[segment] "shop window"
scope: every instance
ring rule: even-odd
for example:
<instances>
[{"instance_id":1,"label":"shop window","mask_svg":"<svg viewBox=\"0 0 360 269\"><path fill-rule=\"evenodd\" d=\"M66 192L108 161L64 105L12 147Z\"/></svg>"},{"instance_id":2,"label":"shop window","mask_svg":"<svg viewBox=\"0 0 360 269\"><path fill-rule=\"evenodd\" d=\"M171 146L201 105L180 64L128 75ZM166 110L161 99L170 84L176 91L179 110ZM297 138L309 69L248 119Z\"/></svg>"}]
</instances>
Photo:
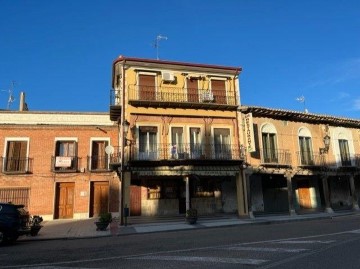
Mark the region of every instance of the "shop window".
<instances>
[{"instance_id":1,"label":"shop window","mask_svg":"<svg viewBox=\"0 0 360 269\"><path fill-rule=\"evenodd\" d=\"M161 196L161 192L162 188L161 185L161 181L150 181L148 187L148 199L158 199L162 198Z\"/></svg>"},{"instance_id":2,"label":"shop window","mask_svg":"<svg viewBox=\"0 0 360 269\"><path fill-rule=\"evenodd\" d=\"M205 179L199 179L195 181L194 180L193 197L214 197L215 186L215 182L213 180Z\"/></svg>"}]
</instances>

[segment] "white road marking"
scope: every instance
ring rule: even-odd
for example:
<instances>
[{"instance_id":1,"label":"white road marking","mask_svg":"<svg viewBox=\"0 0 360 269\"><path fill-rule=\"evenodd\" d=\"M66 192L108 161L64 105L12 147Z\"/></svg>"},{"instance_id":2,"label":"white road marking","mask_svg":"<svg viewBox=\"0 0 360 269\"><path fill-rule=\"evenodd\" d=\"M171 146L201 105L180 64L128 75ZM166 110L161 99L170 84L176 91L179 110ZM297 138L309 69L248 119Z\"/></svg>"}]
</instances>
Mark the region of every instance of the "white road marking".
<instances>
[{"instance_id":1,"label":"white road marking","mask_svg":"<svg viewBox=\"0 0 360 269\"><path fill-rule=\"evenodd\" d=\"M136 257L126 258L128 259L147 260L174 261L195 262L200 262L221 263L242 264L247 265L259 265L264 263L268 261L269 260L253 259L229 258L215 257L210 257L178 256L139 256L141 257Z\"/></svg>"},{"instance_id":2,"label":"white road marking","mask_svg":"<svg viewBox=\"0 0 360 269\"><path fill-rule=\"evenodd\" d=\"M299 249L281 248L275 248L257 247L229 247L231 248L226 248L230 250L249 251L253 251L266 252L281 252L292 253L296 253L303 252L308 250L310 249Z\"/></svg>"},{"instance_id":3,"label":"white road marking","mask_svg":"<svg viewBox=\"0 0 360 269\"><path fill-rule=\"evenodd\" d=\"M53 266L38 266L34 267L23 267L19 269L36 269L34 268L39 269L89 269L89 268L81 267L69 267ZM92 269L97 269L95 268L91 268Z\"/></svg>"},{"instance_id":4,"label":"white road marking","mask_svg":"<svg viewBox=\"0 0 360 269\"><path fill-rule=\"evenodd\" d=\"M327 241L321 240L286 240L277 242L279 244L328 244L336 242L335 240L325 240Z\"/></svg>"}]
</instances>

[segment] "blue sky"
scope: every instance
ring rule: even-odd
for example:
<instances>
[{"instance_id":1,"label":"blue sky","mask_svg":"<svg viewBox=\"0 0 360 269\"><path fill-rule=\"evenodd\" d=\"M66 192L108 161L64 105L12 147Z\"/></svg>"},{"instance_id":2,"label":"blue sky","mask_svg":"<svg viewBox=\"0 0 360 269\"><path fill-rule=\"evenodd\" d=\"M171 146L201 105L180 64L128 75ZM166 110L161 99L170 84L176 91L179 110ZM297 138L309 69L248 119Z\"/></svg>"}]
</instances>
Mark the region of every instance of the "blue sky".
<instances>
[{"instance_id":1,"label":"blue sky","mask_svg":"<svg viewBox=\"0 0 360 269\"><path fill-rule=\"evenodd\" d=\"M301 111L307 108L308 112L360 119L360 2L356 0L304 0L300 1L278 0L176 0L172 1L158 0L154 1L106 0L98 1L86 0L27 0L0 0L0 109L7 108L10 87L15 80L14 94L15 100L9 108L17 110L20 92L25 91L29 109L37 111L108 111L111 85L111 64L119 55L156 59L157 53L153 43L159 33L169 38L160 41L159 58L165 60L236 66L244 68L240 78L242 104ZM301 96L305 96L305 104L295 100Z\"/></svg>"}]
</instances>

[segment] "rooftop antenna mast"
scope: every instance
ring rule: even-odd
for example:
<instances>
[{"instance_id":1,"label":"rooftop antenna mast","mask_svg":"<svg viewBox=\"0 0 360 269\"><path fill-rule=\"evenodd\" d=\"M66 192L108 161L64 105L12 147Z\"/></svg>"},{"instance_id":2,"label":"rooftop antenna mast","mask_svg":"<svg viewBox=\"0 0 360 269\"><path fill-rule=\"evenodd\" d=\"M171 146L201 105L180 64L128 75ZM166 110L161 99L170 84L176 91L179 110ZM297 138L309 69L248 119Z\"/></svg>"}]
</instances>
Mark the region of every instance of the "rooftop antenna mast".
<instances>
[{"instance_id":1,"label":"rooftop antenna mast","mask_svg":"<svg viewBox=\"0 0 360 269\"><path fill-rule=\"evenodd\" d=\"M169 39L167 37L160 34L156 37L154 45L155 49L156 47L157 53L157 60L159 60L159 44L160 40L165 40Z\"/></svg>"},{"instance_id":2,"label":"rooftop antenna mast","mask_svg":"<svg viewBox=\"0 0 360 269\"><path fill-rule=\"evenodd\" d=\"M305 97L303 95L295 99L301 103L303 103L304 108L304 112L307 113L308 113L308 111L306 107L305 101Z\"/></svg>"},{"instance_id":3,"label":"rooftop antenna mast","mask_svg":"<svg viewBox=\"0 0 360 269\"><path fill-rule=\"evenodd\" d=\"M15 99L13 95L13 93L15 85L15 81L12 81L11 84L10 89L9 87L8 94L9 94L8 97L7 106L7 110L11 110L10 109L11 104ZM4 91L6 90L1 90Z\"/></svg>"}]
</instances>

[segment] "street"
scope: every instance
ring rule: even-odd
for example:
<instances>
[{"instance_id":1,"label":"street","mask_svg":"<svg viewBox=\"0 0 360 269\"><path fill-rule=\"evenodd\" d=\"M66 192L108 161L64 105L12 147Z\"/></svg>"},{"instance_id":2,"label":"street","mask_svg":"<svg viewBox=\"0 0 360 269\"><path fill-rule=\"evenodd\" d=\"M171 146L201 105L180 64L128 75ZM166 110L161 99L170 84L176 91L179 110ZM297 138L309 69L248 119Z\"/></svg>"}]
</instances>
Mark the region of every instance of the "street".
<instances>
[{"instance_id":1,"label":"street","mask_svg":"<svg viewBox=\"0 0 360 269\"><path fill-rule=\"evenodd\" d=\"M360 268L360 259L358 253L360 246L360 215L350 215L331 219L291 222L267 225L263 224L243 225L229 227L145 234L88 239L66 240L32 241L19 241L11 246L4 246L0 248L0 268L210 268L295 268Z\"/></svg>"}]
</instances>

